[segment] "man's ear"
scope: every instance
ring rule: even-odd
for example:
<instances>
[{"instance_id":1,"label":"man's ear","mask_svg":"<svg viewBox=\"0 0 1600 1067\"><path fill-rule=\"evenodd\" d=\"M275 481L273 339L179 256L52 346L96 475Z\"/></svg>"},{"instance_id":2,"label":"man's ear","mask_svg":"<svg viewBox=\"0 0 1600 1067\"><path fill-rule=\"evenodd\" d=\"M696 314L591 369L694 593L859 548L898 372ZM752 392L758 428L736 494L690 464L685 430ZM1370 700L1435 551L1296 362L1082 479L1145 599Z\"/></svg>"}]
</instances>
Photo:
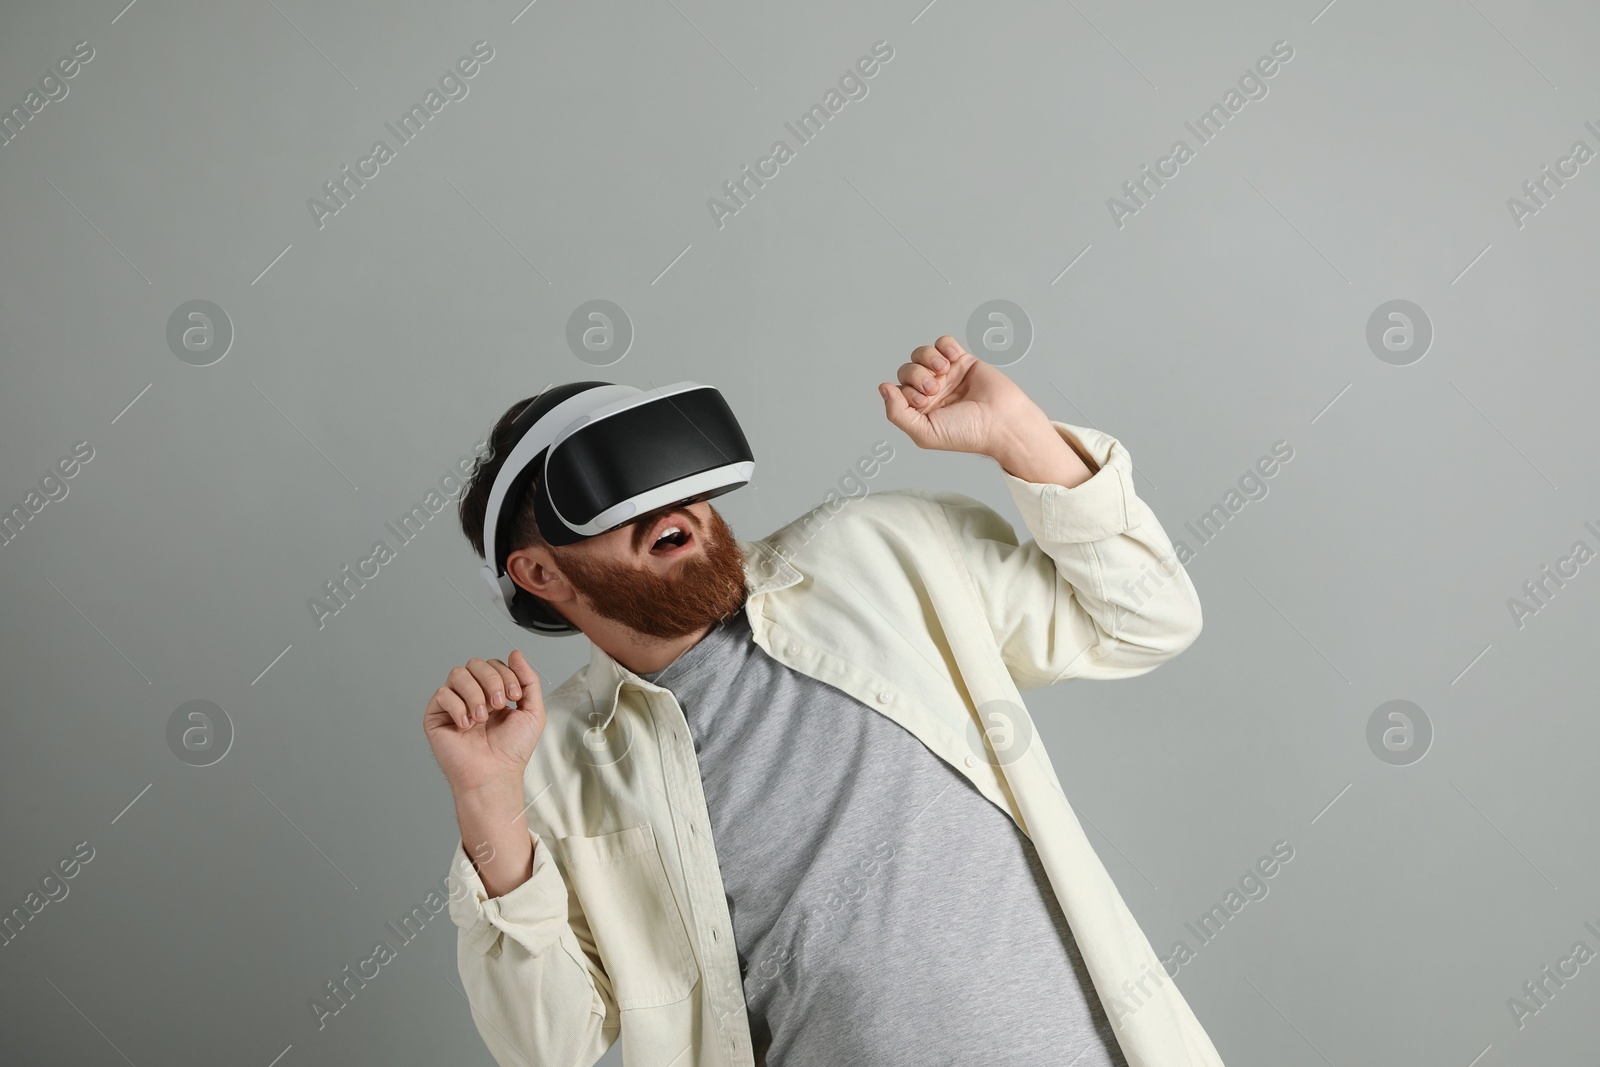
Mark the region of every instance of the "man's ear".
<instances>
[{"instance_id":1,"label":"man's ear","mask_svg":"<svg viewBox=\"0 0 1600 1067\"><path fill-rule=\"evenodd\" d=\"M547 548L530 547L513 551L507 558L507 573L518 587L545 601L555 603L571 599L574 593L570 585L555 568L553 557Z\"/></svg>"}]
</instances>

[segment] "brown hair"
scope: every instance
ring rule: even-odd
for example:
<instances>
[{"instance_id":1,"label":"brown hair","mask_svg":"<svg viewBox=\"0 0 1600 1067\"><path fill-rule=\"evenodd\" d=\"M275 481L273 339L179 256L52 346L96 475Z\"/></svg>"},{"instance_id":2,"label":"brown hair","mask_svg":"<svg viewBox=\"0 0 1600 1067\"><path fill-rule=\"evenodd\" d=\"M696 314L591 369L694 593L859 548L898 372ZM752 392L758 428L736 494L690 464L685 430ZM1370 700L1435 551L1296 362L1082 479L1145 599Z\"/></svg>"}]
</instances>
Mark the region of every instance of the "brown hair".
<instances>
[{"instance_id":1,"label":"brown hair","mask_svg":"<svg viewBox=\"0 0 1600 1067\"><path fill-rule=\"evenodd\" d=\"M533 396L514 403L498 419L488 437L488 452L477 459L458 502L458 514L463 531L477 554L486 558L483 529L489 496L496 478L516 443L514 424L518 417L538 396ZM533 508L535 479L531 480L520 512L513 521L508 552L527 547L550 547L538 529ZM518 587L511 606L513 619L527 626L522 616L527 607L538 605L562 618L552 606Z\"/></svg>"}]
</instances>

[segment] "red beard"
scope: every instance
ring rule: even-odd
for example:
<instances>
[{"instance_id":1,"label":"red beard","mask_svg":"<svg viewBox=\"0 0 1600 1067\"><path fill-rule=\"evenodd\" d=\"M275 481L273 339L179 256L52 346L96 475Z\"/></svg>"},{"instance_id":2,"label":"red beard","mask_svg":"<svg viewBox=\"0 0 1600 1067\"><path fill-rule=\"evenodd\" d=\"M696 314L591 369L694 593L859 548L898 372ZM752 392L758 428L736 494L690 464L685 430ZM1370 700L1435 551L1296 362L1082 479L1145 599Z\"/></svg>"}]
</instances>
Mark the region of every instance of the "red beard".
<instances>
[{"instance_id":1,"label":"red beard","mask_svg":"<svg viewBox=\"0 0 1600 1067\"><path fill-rule=\"evenodd\" d=\"M686 513L694 524L693 536L700 541L700 553L681 562L670 576L664 576L645 566L592 560L573 553L557 554L557 567L596 614L619 623L644 636L668 640L686 636L733 615L744 605L747 595L743 558L732 532L720 515L712 508L708 524L700 524L693 512Z\"/></svg>"}]
</instances>

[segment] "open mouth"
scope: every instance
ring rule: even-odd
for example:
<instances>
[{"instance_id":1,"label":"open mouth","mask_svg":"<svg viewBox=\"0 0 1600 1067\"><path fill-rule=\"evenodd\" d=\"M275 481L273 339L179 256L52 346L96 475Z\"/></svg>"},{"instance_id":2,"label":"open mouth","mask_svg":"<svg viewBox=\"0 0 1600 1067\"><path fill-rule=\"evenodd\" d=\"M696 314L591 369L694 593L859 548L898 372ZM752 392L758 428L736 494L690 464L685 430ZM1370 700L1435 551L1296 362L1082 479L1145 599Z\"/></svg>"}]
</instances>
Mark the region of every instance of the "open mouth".
<instances>
[{"instance_id":1,"label":"open mouth","mask_svg":"<svg viewBox=\"0 0 1600 1067\"><path fill-rule=\"evenodd\" d=\"M689 518L685 512L678 510L661 515L651 526L644 539L649 546L649 555L671 559L690 550L694 540Z\"/></svg>"}]
</instances>

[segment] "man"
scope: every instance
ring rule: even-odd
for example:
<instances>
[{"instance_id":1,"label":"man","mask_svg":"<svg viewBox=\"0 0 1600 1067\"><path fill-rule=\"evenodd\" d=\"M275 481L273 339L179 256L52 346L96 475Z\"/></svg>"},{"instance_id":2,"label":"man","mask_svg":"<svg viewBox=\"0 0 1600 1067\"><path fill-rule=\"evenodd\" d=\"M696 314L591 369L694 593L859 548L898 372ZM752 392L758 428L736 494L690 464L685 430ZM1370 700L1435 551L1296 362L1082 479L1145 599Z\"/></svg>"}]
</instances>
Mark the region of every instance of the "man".
<instances>
[{"instance_id":1,"label":"man","mask_svg":"<svg viewBox=\"0 0 1600 1067\"><path fill-rule=\"evenodd\" d=\"M992 456L1034 539L1023 546L998 514L969 497L910 490L880 493L803 517L759 542L736 541L709 501L653 512L617 529L562 546L545 543L530 513L518 527L506 575L592 641L591 663L549 695L521 652L454 668L425 709L425 731L453 790L461 837L452 865L459 970L482 1037L500 1064L590 1065L618 1039L629 1066L963 1064L1222 1067L1214 1046L1165 972L1074 817L1017 692L1073 678L1120 679L1145 673L1192 644L1202 627L1198 597L1153 512L1134 494L1129 453L1107 434L1051 421L1012 381L946 336L917 350L880 389L888 419L920 447ZM504 414L461 502L463 528L481 554L486 501L522 403Z\"/></svg>"}]
</instances>

